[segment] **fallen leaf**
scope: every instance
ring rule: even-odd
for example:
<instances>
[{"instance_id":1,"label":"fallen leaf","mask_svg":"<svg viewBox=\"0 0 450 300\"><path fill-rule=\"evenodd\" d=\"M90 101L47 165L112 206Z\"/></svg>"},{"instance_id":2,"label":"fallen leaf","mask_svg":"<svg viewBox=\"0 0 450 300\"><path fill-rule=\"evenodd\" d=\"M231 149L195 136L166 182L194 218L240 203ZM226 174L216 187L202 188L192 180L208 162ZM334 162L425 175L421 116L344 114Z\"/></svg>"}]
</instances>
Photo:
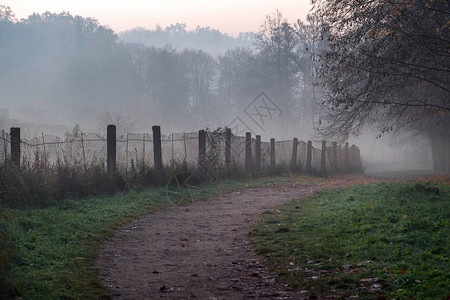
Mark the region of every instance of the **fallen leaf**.
<instances>
[{"instance_id":1,"label":"fallen leaf","mask_svg":"<svg viewBox=\"0 0 450 300\"><path fill-rule=\"evenodd\" d=\"M381 284L376 283L378 284L373 284L370 288L369 290L373 290L371 291L376 290L382 289L386 286L380 283Z\"/></svg>"},{"instance_id":2,"label":"fallen leaf","mask_svg":"<svg viewBox=\"0 0 450 300\"><path fill-rule=\"evenodd\" d=\"M377 277L373 278L365 278L359 280L362 282L375 282L379 281L379 278Z\"/></svg>"}]
</instances>

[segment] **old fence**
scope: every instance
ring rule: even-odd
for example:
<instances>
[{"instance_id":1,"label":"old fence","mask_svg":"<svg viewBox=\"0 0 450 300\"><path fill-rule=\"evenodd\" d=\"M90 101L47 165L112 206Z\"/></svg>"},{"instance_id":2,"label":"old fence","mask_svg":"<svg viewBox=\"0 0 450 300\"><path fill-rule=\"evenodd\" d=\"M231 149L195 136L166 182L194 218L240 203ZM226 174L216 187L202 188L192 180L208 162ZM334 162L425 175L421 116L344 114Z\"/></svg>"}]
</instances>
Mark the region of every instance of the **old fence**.
<instances>
[{"instance_id":1,"label":"old fence","mask_svg":"<svg viewBox=\"0 0 450 300\"><path fill-rule=\"evenodd\" d=\"M354 145L322 142L320 149L313 146L311 141L304 142L297 139L278 141L273 138L268 142L261 141L261 136L252 137L250 132L243 136L233 135L230 129L212 131L202 130L195 132L163 135L159 126L153 126L153 133L130 133L123 135L117 135L115 125L107 125L107 135L79 133L67 135L63 138L50 135L44 135L27 140L20 137L20 128L11 128L9 134L3 130L0 133L0 163L6 162L9 157L16 166L27 169L42 167L49 168L59 164L73 165L106 164L108 172L126 171L139 165L153 167L158 174L163 174L163 168L175 170L181 165L191 169L201 170L218 173L234 168L240 168L248 173L269 171L278 168L282 168L312 174L320 174L357 171L361 170L360 149Z\"/></svg>"}]
</instances>

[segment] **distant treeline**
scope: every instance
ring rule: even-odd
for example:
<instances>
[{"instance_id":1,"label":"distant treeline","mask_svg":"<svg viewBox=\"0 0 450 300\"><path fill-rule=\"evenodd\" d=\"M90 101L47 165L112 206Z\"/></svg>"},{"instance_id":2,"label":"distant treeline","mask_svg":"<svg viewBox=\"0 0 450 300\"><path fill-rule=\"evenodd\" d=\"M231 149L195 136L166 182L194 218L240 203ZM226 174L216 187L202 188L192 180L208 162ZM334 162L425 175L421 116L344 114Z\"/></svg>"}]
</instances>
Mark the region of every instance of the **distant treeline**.
<instances>
[{"instance_id":1,"label":"distant treeline","mask_svg":"<svg viewBox=\"0 0 450 300\"><path fill-rule=\"evenodd\" d=\"M147 46L162 47L167 45L171 45L178 49L185 49L183 48L202 50L213 55L223 55L228 50L232 48L253 48L256 37L255 32L242 32L236 37L223 33L219 30L208 27L203 27L197 26L195 30L186 30L186 24L182 23L176 23L164 28L157 26L153 31L142 27L137 27L130 30L123 31L118 34L120 40L129 43L141 43Z\"/></svg>"},{"instance_id":2,"label":"distant treeline","mask_svg":"<svg viewBox=\"0 0 450 300\"><path fill-rule=\"evenodd\" d=\"M121 39L110 29L99 24L97 20L69 14L65 12L57 14L53 13L34 14L25 19L17 20L9 7L0 6L0 86L2 105L28 121L60 123L70 126L76 123L86 124L86 130L102 129L108 123L116 124L125 131L143 130L152 124L158 123L171 131L223 126L242 114L245 107L263 90L283 110L283 116L264 129L266 133L282 137L295 135L307 139L298 132L312 132L314 117L317 113L312 90L312 54L311 25L300 23L288 24L280 12L262 21L261 33L247 34L234 38L208 28L199 28L191 32L185 30L185 25L179 24L152 31L136 29L121 34ZM198 45L203 40L211 39L226 52L218 56L191 47L188 41ZM127 43L123 41L138 41L143 43ZM174 46L164 45L166 41Z\"/></svg>"}]
</instances>

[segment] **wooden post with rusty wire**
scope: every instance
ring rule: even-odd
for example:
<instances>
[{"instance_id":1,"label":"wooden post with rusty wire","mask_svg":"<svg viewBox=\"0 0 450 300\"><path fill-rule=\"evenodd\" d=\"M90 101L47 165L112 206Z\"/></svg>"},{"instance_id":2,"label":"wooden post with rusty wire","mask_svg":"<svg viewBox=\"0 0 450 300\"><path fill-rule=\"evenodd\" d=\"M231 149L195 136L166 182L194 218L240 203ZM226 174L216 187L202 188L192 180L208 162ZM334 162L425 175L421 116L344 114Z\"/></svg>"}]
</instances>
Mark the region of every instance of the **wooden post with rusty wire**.
<instances>
[{"instance_id":1,"label":"wooden post with rusty wire","mask_svg":"<svg viewBox=\"0 0 450 300\"><path fill-rule=\"evenodd\" d=\"M4 162L6 165L7 161L7 145L6 134L5 130L2 130L3 146L4 158Z\"/></svg>"},{"instance_id":2,"label":"wooden post with rusty wire","mask_svg":"<svg viewBox=\"0 0 450 300\"><path fill-rule=\"evenodd\" d=\"M275 138L271 138L270 141L270 154L271 166L272 170L274 170L276 166L276 162L275 143Z\"/></svg>"},{"instance_id":3,"label":"wooden post with rusty wire","mask_svg":"<svg viewBox=\"0 0 450 300\"><path fill-rule=\"evenodd\" d=\"M250 173L252 170L252 160L251 141L251 134L250 132L246 132L245 143L245 169L246 173Z\"/></svg>"},{"instance_id":4,"label":"wooden post with rusty wire","mask_svg":"<svg viewBox=\"0 0 450 300\"><path fill-rule=\"evenodd\" d=\"M255 170L260 171L262 166L261 165L261 137L260 135L256 135L255 148Z\"/></svg>"},{"instance_id":5,"label":"wooden post with rusty wire","mask_svg":"<svg viewBox=\"0 0 450 300\"><path fill-rule=\"evenodd\" d=\"M107 171L109 175L112 175L116 173L116 126L114 125L108 125L107 128Z\"/></svg>"},{"instance_id":6,"label":"wooden post with rusty wire","mask_svg":"<svg viewBox=\"0 0 450 300\"><path fill-rule=\"evenodd\" d=\"M158 183L161 184L162 182L163 171L162 156L161 135L161 130L160 126L152 126L153 135L153 139L154 161L155 170L158 177Z\"/></svg>"},{"instance_id":7,"label":"wooden post with rusty wire","mask_svg":"<svg viewBox=\"0 0 450 300\"><path fill-rule=\"evenodd\" d=\"M312 172L312 141L307 141L307 153L306 168L306 172L307 174L311 174Z\"/></svg>"},{"instance_id":8,"label":"wooden post with rusty wire","mask_svg":"<svg viewBox=\"0 0 450 300\"><path fill-rule=\"evenodd\" d=\"M18 168L20 168L21 143L20 134L20 128L16 127L12 127L10 130L11 153L11 158L13 165L17 167Z\"/></svg>"},{"instance_id":9,"label":"wooden post with rusty wire","mask_svg":"<svg viewBox=\"0 0 450 300\"><path fill-rule=\"evenodd\" d=\"M345 172L349 172L349 143L347 142L345 143L344 154L344 170Z\"/></svg>"},{"instance_id":10,"label":"wooden post with rusty wire","mask_svg":"<svg viewBox=\"0 0 450 300\"><path fill-rule=\"evenodd\" d=\"M297 154L298 142L298 138L294 138L293 141L292 155L291 160L291 169L294 171L296 171L297 167Z\"/></svg>"},{"instance_id":11,"label":"wooden post with rusty wire","mask_svg":"<svg viewBox=\"0 0 450 300\"><path fill-rule=\"evenodd\" d=\"M230 169L231 161L231 137L232 133L230 128L226 128L225 135L225 164L226 170L228 170Z\"/></svg>"},{"instance_id":12,"label":"wooden post with rusty wire","mask_svg":"<svg viewBox=\"0 0 450 300\"><path fill-rule=\"evenodd\" d=\"M336 173L338 172L337 155L337 142L333 142L332 147L332 160L333 166L332 168L334 173Z\"/></svg>"},{"instance_id":13,"label":"wooden post with rusty wire","mask_svg":"<svg viewBox=\"0 0 450 300\"><path fill-rule=\"evenodd\" d=\"M321 156L320 174L322 176L326 176L326 152L327 150L326 145L326 141L324 140L322 141Z\"/></svg>"},{"instance_id":14,"label":"wooden post with rusty wire","mask_svg":"<svg viewBox=\"0 0 450 300\"><path fill-rule=\"evenodd\" d=\"M207 171L206 150L206 131L204 130L199 130L198 134L199 144L199 154L198 158L199 168L204 168L206 172Z\"/></svg>"}]
</instances>

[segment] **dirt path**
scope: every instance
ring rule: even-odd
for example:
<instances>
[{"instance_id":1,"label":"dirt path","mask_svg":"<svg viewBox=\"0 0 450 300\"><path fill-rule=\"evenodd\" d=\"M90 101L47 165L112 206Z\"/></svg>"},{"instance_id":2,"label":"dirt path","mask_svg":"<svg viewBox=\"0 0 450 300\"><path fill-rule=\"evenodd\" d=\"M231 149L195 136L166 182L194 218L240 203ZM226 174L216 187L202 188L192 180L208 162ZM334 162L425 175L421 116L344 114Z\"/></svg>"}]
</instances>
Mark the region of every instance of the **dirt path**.
<instances>
[{"instance_id":1,"label":"dirt path","mask_svg":"<svg viewBox=\"0 0 450 300\"><path fill-rule=\"evenodd\" d=\"M354 184L380 181L374 178L361 182L361 176L340 176L337 180L328 180L312 186L279 187L252 189L236 192L188 205L172 207L140 219L135 220L117 232L100 253L99 261L100 275L107 289L115 299L185 299L189 298L206 299L250 299L255 298L278 299L298 299L302 297L286 286L280 285L254 255L246 237L249 227L262 212L274 206L312 193L316 190Z\"/></svg>"},{"instance_id":2,"label":"dirt path","mask_svg":"<svg viewBox=\"0 0 450 300\"><path fill-rule=\"evenodd\" d=\"M176 299L196 298L201 299L245 299L252 298L285 299L298 298L290 288L279 284L254 255L246 237L249 227L262 212L274 206L312 193L317 190L349 184L359 179L357 178L314 186L279 187L252 189L236 192L188 205L172 207L140 219L135 220L117 232L102 250L99 259L100 276L113 297L123 299L157 299L161 298Z\"/></svg>"},{"instance_id":3,"label":"dirt path","mask_svg":"<svg viewBox=\"0 0 450 300\"><path fill-rule=\"evenodd\" d=\"M265 267L260 264L253 254L246 237L250 224L256 220L257 215L273 206L311 193L325 186L298 186L294 187L263 188L240 191L188 205L173 207L134 221L117 232L101 252L99 261L100 275L108 290L114 297L124 299L154 299L158 298L179 299L193 298L206 299L239 299L263 297L284 299L293 298L293 293L288 287L278 285Z\"/></svg>"}]
</instances>

